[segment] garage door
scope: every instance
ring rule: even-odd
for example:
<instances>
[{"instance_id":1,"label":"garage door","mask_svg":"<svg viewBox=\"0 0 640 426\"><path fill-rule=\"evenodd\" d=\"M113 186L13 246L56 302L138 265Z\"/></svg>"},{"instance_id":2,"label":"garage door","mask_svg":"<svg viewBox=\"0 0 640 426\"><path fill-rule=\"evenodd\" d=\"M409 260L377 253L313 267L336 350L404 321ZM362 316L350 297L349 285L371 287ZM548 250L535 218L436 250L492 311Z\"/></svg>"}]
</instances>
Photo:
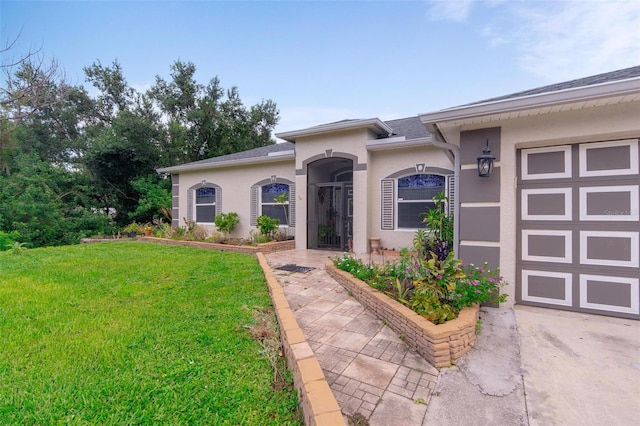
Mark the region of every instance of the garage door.
<instances>
[{"instance_id":1,"label":"garage door","mask_svg":"<svg viewBox=\"0 0 640 426\"><path fill-rule=\"evenodd\" d=\"M640 294L639 290L640 270L640 187L638 139L577 144L518 150L517 290L517 303L630 318L640 319Z\"/></svg>"}]
</instances>

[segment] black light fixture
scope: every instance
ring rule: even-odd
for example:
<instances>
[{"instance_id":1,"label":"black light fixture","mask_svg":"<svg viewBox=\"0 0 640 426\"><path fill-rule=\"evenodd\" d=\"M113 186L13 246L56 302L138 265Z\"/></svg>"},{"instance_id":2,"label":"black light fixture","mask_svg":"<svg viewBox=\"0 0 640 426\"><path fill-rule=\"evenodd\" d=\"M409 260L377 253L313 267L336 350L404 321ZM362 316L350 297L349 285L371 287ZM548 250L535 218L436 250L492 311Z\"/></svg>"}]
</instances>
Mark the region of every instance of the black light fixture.
<instances>
[{"instance_id":1,"label":"black light fixture","mask_svg":"<svg viewBox=\"0 0 640 426\"><path fill-rule=\"evenodd\" d=\"M491 155L491 151L488 144L488 138L485 146L482 150L482 154L477 157L477 161L478 175L481 177L488 177L492 174L494 163L495 157Z\"/></svg>"}]
</instances>

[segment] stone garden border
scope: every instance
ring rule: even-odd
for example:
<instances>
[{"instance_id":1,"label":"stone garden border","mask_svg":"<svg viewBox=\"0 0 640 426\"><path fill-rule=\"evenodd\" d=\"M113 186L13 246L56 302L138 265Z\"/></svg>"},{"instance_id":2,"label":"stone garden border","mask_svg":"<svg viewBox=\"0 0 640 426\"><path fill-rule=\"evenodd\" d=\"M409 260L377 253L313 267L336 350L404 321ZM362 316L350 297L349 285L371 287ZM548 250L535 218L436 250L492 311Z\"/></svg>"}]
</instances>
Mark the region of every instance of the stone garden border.
<instances>
[{"instance_id":1,"label":"stone garden border","mask_svg":"<svg viewBox=\"0 0 640 426\"><path fill-rule=\"evenodd\" d=\"M361 303L392 329L410 346L415 349L430 363L437 368L448 367L454 364L474 346L476 337L476 327L479 316L479 306L464 308L460 311L458 318L439 325L434 324L405 306L381 292L369 286L365 282L354 277L349 273L339 269L331 262L326 262L326 271Z\"/></svg>"},{"instance_id":2,"label":"stone garden border","mask_svg":"<svg viewBox=\"0 0 640 426\"><path fill-rule=\"evenodd\" d=\"M327 382L316 356L307 342L305 337L284 294L284 290L277 280L263 253L256 253L256 256L265 276L280 328L280 336L289 369L293 373L294 385L298 393L298 397L306 426L346 426L341 410Z\"/></svg>"}]
</instances>

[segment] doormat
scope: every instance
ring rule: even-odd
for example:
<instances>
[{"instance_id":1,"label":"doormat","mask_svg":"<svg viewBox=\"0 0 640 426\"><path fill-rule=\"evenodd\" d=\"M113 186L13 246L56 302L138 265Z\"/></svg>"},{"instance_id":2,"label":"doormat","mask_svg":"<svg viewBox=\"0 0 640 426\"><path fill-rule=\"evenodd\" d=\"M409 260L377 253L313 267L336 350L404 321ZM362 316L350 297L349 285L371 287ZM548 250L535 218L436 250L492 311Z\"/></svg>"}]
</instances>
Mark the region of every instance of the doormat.
<instances>
[{"instance_id":1,"label":"doormat","mask_svg":"<svg viewBox=\"0 0 640 426\"><path fill-rule=\"evenodd\" d=\"M291 264L287 264L276 268L274 269L281 270L290 272L307 273L311 271L311 270L315 269L314 267L298 266L300 265Z\"/></svg>"}]
</instances>

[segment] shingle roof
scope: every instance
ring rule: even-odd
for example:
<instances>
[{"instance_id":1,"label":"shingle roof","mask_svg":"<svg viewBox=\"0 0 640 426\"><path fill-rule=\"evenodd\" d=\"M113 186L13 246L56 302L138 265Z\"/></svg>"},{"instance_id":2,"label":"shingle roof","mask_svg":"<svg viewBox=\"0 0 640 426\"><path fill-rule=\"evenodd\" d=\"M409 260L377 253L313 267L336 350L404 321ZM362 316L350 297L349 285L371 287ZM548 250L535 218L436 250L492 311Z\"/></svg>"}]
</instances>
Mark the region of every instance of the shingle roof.
<instances>
[{"instance_id":1,"label":"shingle roof","mask_svg":"<svg viewBox=\"0 0 640 426\"><path fill-rule=\"evenodd\" d=\"M386 121L384 122L393 129L394 135L399 136L405 136L407 140L429 137L430 134L421 122L418 116L413 116L411 117Z\"/></svg>"},{"instance_id":2,"label":"shingle roof","mask_svg":"<svg viewBox=\"0 0 640 426\"><path fill-rule=\"evenodd\" d=\"M465 105L473 105L528 96L533 95L564 90L569 89L583 87L615 81L628 79L640 76L640 65L628 68L614 71L568 81L540 87L510 94L475 102Z\"/></svg>"},{"instance_id":3,"label":"shingle roof","mask_svg":"<svg viewBox=\"0 0 640 426\"><path fill-rule=\"evenodd\" d=\"M282 143L278 143L236 153L215 157L184 164L181 166L214 163L220 162L253 158L267 157L271 154L286 151L294 150L294 144L290 142L286 142Z\"/></svg>"}]
</instances>

